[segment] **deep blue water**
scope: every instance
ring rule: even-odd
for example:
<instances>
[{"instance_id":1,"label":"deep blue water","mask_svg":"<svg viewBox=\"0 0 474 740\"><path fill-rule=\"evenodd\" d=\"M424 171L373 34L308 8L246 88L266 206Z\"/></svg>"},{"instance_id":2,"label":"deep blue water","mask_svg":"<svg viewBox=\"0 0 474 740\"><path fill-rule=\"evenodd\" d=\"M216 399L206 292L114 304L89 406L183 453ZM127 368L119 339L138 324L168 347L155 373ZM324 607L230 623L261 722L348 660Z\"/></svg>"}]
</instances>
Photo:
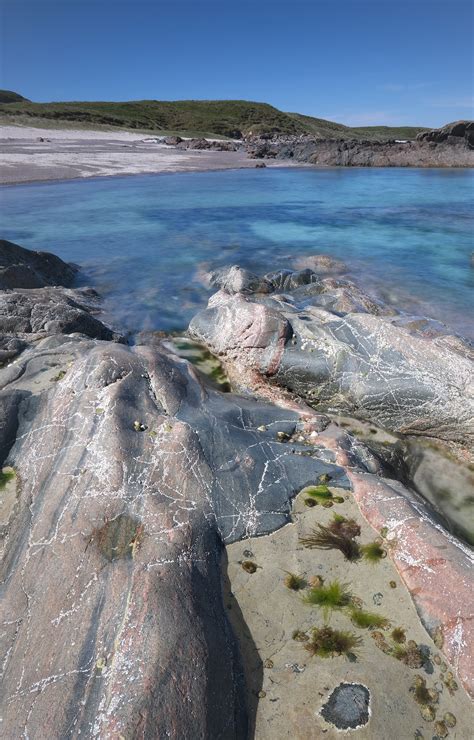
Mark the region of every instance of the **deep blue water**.
<instances>
[{"instance_id":1,"label":"deep blue water","mask_svg":"<svg viewBox=\"0 0 474 740\"><path fill-rule=\"evenodd\" d=\"M2 236L26 247L52 251L67 260L79 263L86 270L86 280L105 296L107 310L117 328L182 329L200 305L204 305L209 293L199 279L200 272L224 264L239 264L259 272L290 266L295 256L324 253L343 259L360 279L373 290L385 289L385 295L411 311L423 312L452 324L459 331L472 335L473 243L473 173L466 170L373 169L293 169L289 168L108 178L0 188ZM412 297L419 298L420 305L413 304Z\"/></svg>"}]
</instances>

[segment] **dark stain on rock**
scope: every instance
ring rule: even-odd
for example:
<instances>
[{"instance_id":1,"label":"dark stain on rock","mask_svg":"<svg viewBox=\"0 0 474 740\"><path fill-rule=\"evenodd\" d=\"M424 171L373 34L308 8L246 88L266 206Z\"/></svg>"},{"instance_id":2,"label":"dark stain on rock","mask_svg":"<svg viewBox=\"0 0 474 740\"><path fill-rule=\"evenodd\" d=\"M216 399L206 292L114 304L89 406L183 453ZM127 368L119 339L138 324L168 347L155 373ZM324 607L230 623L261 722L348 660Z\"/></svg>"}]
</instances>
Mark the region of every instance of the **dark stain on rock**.
<instances>
[{"instance_id":1,"label":"dark stain on rock","mask_svg":"<svg viewBox=\"0 0 474 740\"><path fill-rule=\"evenodd\" d=\"M321 710L321 716L329 723L333 724L336 728L344 730L349 729L355 729L368 723L369 719L370 692L364 685L355 683L342 683L334 689L328 700Z\"/></svg>"},{"instance_id":2,"label":"dark stain on rock","mask_svg":"<svg viewBox=\"0 0 474 740\"><path fill-rule=\"evenodd\" d=\"M106 522L102 527L94 530L91 538L91 542L96 544L101 553L107 560L111 562L118 559L131 559L143 536L143 526L137 518L124 514L120 514L119 516Z\"/></svg>"}]
</instances>

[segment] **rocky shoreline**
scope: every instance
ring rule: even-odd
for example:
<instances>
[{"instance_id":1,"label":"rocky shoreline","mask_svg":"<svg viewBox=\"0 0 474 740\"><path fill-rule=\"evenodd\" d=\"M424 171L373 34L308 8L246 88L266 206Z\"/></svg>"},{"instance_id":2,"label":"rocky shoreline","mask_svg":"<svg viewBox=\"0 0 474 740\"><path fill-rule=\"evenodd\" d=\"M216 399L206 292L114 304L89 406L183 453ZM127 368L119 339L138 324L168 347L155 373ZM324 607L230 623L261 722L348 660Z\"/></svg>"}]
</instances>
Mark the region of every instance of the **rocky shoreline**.
<instances>
[{"instance_id":1,"label":"rocky shoreline","mask_svg":"<svg viewBox=\"0 0 474 740\"><path fill-rule=\"evenodd\" d=\"M385 141L369 140L323 139L307 135L279 135L249 136L243 142L211 141L204 139L183 139L178 136L165 138L164 142L172 148L190 150L235 151L244 150L250 158L258 159L262 162L285 160L300 164L305 163L317 166L340 167L474 167L474 121L459 121L443 127L419 134L415 140L399 141L391 140Z\"/></svg>"},{"instance_id":2,"label":"rocky shoreline","mask_svg":"<svg viewBox=\"0 0 474 740\"><path fill-rule=\"evenodd\" d=\"M56 738L214 738L338 736L341 729L356 729L361 738L393 737L402 728L407 737L468 737L469 694L473 695L471 550L449 531L470 539L468 485L472 485L472 349L438 323L402 315L370 298L352 282L314 270L280 271L257 277L235 266L212 276L217 292L191 323L189 335L219 359L232 390L225 393L168 341L142 336L132 345L100 322L100 301L94 291L72 287L77 270L53 256L0 242L0 467L3 605L2 646L3 655L2 726L5 737ZM333 583L329 613L318 606ZM304 545L313 531L326 545ZM464 498L455 498L461 480Z\"/></svg>"}]
</instances>

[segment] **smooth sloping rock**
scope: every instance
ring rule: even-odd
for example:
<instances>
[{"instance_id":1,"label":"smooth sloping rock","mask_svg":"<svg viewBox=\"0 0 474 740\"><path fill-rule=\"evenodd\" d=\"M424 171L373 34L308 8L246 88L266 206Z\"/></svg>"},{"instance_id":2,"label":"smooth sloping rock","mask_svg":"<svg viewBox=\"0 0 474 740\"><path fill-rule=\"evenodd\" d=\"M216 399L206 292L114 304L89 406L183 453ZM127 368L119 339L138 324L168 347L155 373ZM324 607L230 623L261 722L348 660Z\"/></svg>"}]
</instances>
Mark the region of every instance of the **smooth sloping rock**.
<instances>
[{"instance_id":1,"label":"smooth sloping rock","mask_svg":"<svg viewBox=\"0 0 474 740\"><path fill-rule=\"evenodd\" d=\"M461 341L397 316L394 311L371 299L349 281L330 278L315 280L307 276L307 284L268 295L219 292L210 299L208 308L197 315L190 324L190 334L221 358L234 384L242 390L256 392L269 383L282 387L321 409L350 413L396 432L429 436L467 446L474 438L473 364L470 349ZM286 270L279 278L274 274L265 277L277 287L288 285L289 277Z\"/></svg>"},{"instance_id":2,"label":"smooth sloping rock","mask_svg":"<svg viewBox=\"0 0 474 740\"><path fill-rule=\"evenodd\" d=\"M19 482L19 497L7 527L2 566L5 589L3 603L8 618L2 637L2 653L7 656L3 685L3 731L8 736L63 738L82 736L108 738L137 736L187 738L246 737L246 718L238 659L222 603L219 578L220 541L271 531L288 520L290 497L322 473L330 472L339 485L348 485L345 473L331 462L335 454L324 449L308 456L306 447L277 441L276 432L291 433L300 420L297 413L205 389L188 363L154 349L59 337L47 339L17 359L15 375L7 368L0 373L4 394L35 389L46 361L67 362L65 374L47 389L27 395L20 404L17 437L6 462L14 468Z\"/></svg>"},{"instance_id":3,"label":"smooth sloping rock","mask_svg":"<svg viewBox=\"0 0 474 740\"><path fill-rule=\"evenodd\" d=\"M55 255L47 252L32 251L5 240L0 240L0 290L23 288L39 288L47 286L62 286L67 287L71 286L78 271L76 267L65 262Z\"/></svg>"}]
</instances>

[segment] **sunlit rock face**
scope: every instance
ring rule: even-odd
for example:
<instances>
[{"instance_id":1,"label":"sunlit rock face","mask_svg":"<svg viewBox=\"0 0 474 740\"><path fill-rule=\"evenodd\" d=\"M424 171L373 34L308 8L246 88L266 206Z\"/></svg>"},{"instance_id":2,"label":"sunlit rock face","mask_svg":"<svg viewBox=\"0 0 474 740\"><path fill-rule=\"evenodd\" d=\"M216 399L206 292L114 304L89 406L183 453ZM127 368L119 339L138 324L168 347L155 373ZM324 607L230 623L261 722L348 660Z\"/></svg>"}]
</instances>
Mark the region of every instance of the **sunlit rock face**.
<instances>
[{"instance_id":1,"label":"sunlit rock face","mask_svg":"<svg viewBox=\"0 0 474 740\"><path fill-rule=\"evenodd\" d=\"M234 382L243 390L255 391L259 386L271 384L286 389L319 409L349 413L378 424L390 431L426 436L466 445L474 436L473 416L472 357L469 347L438 324L416 317L402 316L366 295L349 280L330 278L320 278L308 269L297 272L281 271L265 276L265 286L272 283L274 292L250 292L248 286L258 282L247 277L245 290L236 291L230 278L235 274L235 267L229 279L220 274L221 290L211 298L207 309L199 313L191 322L190 332L223 360Z\"/></svg>"},{"instance_id":2,"label":"sunlit rock face","mask_svg":"<svg viewBox=\"0 0 474 740\"><path fill-rule=\"evenodd\" d=\"M468 553L431 518L422 500L400 483L385 481L379 460L360 442L289 392L290 365L281 362L288 350L305 357L304 316L293 301L325 295L331 309L313 306L317 316L343 320L348 312L384 322L430 345L418 326L407 330L395 315L345 283L326 282L305 269L299 273L268 275L264 281L238 271L224 278L226 290L210 301L224 343L221 353L246 396L214 390L191 365L164 346L128 345L103 339L104 326L95 316L97 335L88 336L81 324L69 332L62 323L43 321L31 332L13 321L2 337L8 354L0 371L0 520L3 623L0 644L3 656L2 731L5 737L119 737L246 738L249 720L241 660L221 594L221 557L224 545L274 531L289 521L292 497L322 477L338 488L351 491L368 521L378 530L385 526L398 540L394 561L416 599L417 607L429 631L442 631L443 649L467 687L472 687L468 638ZM466 362L462 343L440 335L429 342ZM333 388L327 399L345 399L336 382L321 372L320 386ZM246 325L232 340L226 318L238 320ZM389 419L400 419L388 393L382 393ZM205 326L213 338L207 311L192 327ZM356 373L361 371L363 351L354 349ZM303 373L300 396L311 400ZM37 289L20 288L33 304ZM71 291L67 298L80 302L80 293ZM92 316L90 306L83 304L83 317ZM255 394L277 401L256 400ZM445 408L439 418L450 418Z\"/></svg>"}]
</instances>

